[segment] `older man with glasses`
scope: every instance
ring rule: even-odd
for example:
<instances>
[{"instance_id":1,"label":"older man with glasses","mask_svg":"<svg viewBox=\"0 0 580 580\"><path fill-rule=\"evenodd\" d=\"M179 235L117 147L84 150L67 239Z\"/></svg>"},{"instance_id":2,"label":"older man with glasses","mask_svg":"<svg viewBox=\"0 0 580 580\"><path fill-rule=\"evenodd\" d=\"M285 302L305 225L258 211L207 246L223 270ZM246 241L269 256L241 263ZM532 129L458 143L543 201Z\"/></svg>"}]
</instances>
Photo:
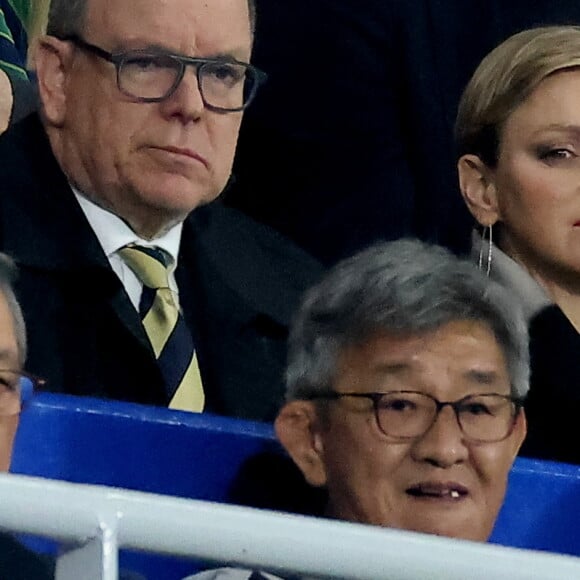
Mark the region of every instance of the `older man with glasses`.
<instances>
[{"instance_id":1,"label":"older man with glasses","mask_svg":"<svg viewBox=\"0 0 580 580\"><path fill-rule=\"evenodd\" d=\"M287 376L287 402L276 419L276 434L310 485L326 488L325 516L337 519L479 541L488 540L504 498L509 471L527 431L523 403L529 388L528 335L523 313L507 292L466 261L460 260L441 248L408 239L375 246L338 264L327 276L307 293L291 330ZM234 570L202 572L198 579L227 578L246 580L272 576Z\"/></svg>"},{"instance_id":2,"label":"older man with glasses","mask_svg":"<svg viewBox=\"0 0 580 580\"><path fill-rule=\"evenodd\" d=\"M26 331L22 312L13 291L14 267L11 260L0 253L0 439L0 471L7 471L10 466L13 445L21 410L32 397L34 391L43 381L28 374L23 370L27 348ZM49 560L45 560L29 551L7 534L0 533L0 578L14 580L43 580L53 577L53 565Z\"/></svg>"},{"instance_id":3,"label":"older man with glasses","mask_svg":"<svg viewBox=\"0 0 580 580\"><path fill-rule=\"evenodd\" d=\"M407 240L376 246L339 264L327 277L307 294L292 331L287 375L288 401L276 420L277 435L311 484L328 488L327 515L341 519L481 541L488 539L505 493L508 472L525 436L526 426L522 406L529 387L529 364L526 326L520 308L507 293L472 266L442 249Z\"/></svg>"},{"instance_id":4,"label":"older man with glasses","mask_svg":"<svg viewBox=\"0 0 580 580\"><path fill-rule=\"evenodd\" d=\"M51 390L97 396L263 420L273 419L284 390L282 379L286 338L290 315L303 290L319 276L319 264L270 230L215 201L229 181L243 111L254 98L266 75L250 64L255 16L253 0L170 0L161 4L152 0L52 0L46 36L40 38L35 56L42 115L27 118L0 139L0 232L0 247L14 256L20 267L19 292L31 328L30 369L48 379Z\"/></svg>"}]
</instances>

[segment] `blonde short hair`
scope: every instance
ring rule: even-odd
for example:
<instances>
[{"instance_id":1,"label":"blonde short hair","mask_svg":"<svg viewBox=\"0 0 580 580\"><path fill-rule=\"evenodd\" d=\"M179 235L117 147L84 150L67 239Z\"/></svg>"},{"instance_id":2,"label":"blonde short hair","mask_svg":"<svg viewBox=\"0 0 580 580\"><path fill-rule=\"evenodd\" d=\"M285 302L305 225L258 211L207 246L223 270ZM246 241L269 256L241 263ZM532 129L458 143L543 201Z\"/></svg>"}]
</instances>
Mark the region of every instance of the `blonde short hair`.
<instances>
[{"instance_id":1,"label":"blonde short hair","mask_svg":"<svg viewBox=\"0 0 580 580\"><path fill-rule=\"evenodd\" d=\"M503 126L513 111L520 106L546 77L560 71L580 66L580 26L549 26L526 30L513 35L497 47L484 58L470 80L460 100L455 128L455 137L459 156L470 154L478 155L487 166L494 167L498 160Z\"/></svg>"}]
</instances>

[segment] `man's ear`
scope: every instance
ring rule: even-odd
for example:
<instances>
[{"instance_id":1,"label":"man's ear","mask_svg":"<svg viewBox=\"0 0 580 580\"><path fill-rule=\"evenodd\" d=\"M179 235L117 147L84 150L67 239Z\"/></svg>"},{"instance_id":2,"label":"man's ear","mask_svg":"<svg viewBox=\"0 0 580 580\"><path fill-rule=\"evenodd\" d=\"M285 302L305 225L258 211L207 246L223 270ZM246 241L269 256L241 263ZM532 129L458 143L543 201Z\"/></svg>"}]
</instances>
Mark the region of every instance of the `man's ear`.
<instances>
[{"instance_id":1,"label":"man's ear","mask_svg":"<svg viewBox=\"0 0 580 580\"><path fill-rule=\"evenodd\" d=\"M468 154L461 157L457 164L460 188L464 200L469 210L480 225L489 226L495 224L499 218L499 214L497 194L493 172L477 155Z\"/></svg>"},{"instance_id":2,"label":"man's ear","mask_svg":"<svg viewBox=\"0 0 580 580\"><path fill-rule=\"evenodd\" d=\"M513 459L514 461L524 441L527 434L527 420L524 409L521 409L516 420L513 432L511 437L513 441Z\"/></svg>"},{"instance_id":3,"label":"man's ear","mask_svg":"<svg viewBox=\"0 0 580 580\"><path fill-rule=\"evenodd\" d=\"M64 122L66 109L67 85L67 77L72 65L74 48L70 42L63 41L51 36L43 36L36 42L34 59L38 81L38 87L44 114L47 120L52 125L61 127Z\"/></svg>"},{"instance_id":4,"label":"man's ear","mask_svg":"<svg viewBox=\"0 0 580 580\"><path fill-rule=\"evenodd\" d=\"M279 440L295 463L299 467L308 483L320 488L326 484L326 471L323 456L323 444L321 434L321 422L314 402L301 400L288 402L281 410L275 421L275 430Z\"/></svg>"},{"instance_id":5,"label":"man's ear","mask_svg":"<svg viewBox=\"0 0 580 580\"><path fill-rule=\"evenodd\" d=\"M11 84L7 74L4 71L0 70L0 133L5 131L9 124L13 108L13 93Z\"/></svg>"}]
</instances>

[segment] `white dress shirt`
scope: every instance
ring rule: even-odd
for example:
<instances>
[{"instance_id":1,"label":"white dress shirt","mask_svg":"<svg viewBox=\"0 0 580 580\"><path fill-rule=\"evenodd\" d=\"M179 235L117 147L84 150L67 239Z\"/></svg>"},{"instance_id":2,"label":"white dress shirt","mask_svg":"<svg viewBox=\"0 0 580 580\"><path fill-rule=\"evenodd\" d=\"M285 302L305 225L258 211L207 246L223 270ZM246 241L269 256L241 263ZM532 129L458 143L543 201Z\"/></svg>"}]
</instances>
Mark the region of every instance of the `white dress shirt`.
<instances>
[{"instance_id":1,"label":"white dress shirt","mask_svg":"<svg viewBox=\"0 0 580 580\"><path fill-rule=\"evenodd\" d=\"M134 307L139 311L139 304L143 288L141 281L127 265L118 253L120 249L129 244L135 244L148 247L160 248L170 257L169 276L170 286L175 295L176 303L179 304L178 295L178 290L174 274L177 262L183 223L178 224L172 228L164 235L154 240L145 240L139 237L121 218L97 205L83 196L80 192L73 188L74 193L79 204L98 239L113 269L121 281Z\"/></svg>"}]
</instances>

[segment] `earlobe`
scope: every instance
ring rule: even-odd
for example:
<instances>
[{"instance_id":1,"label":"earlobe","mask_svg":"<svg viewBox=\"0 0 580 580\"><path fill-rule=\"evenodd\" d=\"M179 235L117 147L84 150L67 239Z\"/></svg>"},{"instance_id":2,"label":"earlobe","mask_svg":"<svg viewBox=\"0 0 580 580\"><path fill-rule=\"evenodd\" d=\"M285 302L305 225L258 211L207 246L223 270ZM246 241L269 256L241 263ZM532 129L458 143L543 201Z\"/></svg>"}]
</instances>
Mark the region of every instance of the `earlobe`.
<instances>
[{"instance_id":1,"label":"earlobe","mask_svg":"<svg viewBox=\"0 0 580 580\"><path fill-rule=\"evenodd\" d=\"M499 218L499 212L497 202L497 192L492 171L485 164L477 155L468 154L461 157L457 164L460 189L464 200L469 210L478 223L484 226L489 226L495 224Z\"/></svg>"},{"instance_id":2,"label":"earlobe","mask_svg":"<svg viewBox=\"0 0 580 580\"><path fill-rule=\"evenodd\" d=\"M72 56L72 47L69 43L50 36L43 36L36 44L34 57L40 97L45 117L49 124L60 127L64 121L66 109L66 98L67 92L66 88L67 74L71 64Z\"/></svg>"},{"instance_id":3,"label":"earlobe","mask_svg":"<svg viewBox=\"0 0 580 580\"><path fill-rule=\"evenodd\" d=\"M513 459L515 459L524 441L527 434L527 420L524 409L521 409L516 421L514 428L513 438L514 442Z\"/></svg>"},{"instance_id":4,"label":"earlobe","mask_svg":"<svg viewBox=\"0 0 580 580\"><path fill-rule=\"evenodd\" d=\"M293 460L300 469L308 483L320 488L326 484L326 473L323 455L324 449L323 441L321 434L320 420L314 403L307 401L293 401L284 405L275 422L275 430L279 440Z\"/></svg>"}]
</instances>

